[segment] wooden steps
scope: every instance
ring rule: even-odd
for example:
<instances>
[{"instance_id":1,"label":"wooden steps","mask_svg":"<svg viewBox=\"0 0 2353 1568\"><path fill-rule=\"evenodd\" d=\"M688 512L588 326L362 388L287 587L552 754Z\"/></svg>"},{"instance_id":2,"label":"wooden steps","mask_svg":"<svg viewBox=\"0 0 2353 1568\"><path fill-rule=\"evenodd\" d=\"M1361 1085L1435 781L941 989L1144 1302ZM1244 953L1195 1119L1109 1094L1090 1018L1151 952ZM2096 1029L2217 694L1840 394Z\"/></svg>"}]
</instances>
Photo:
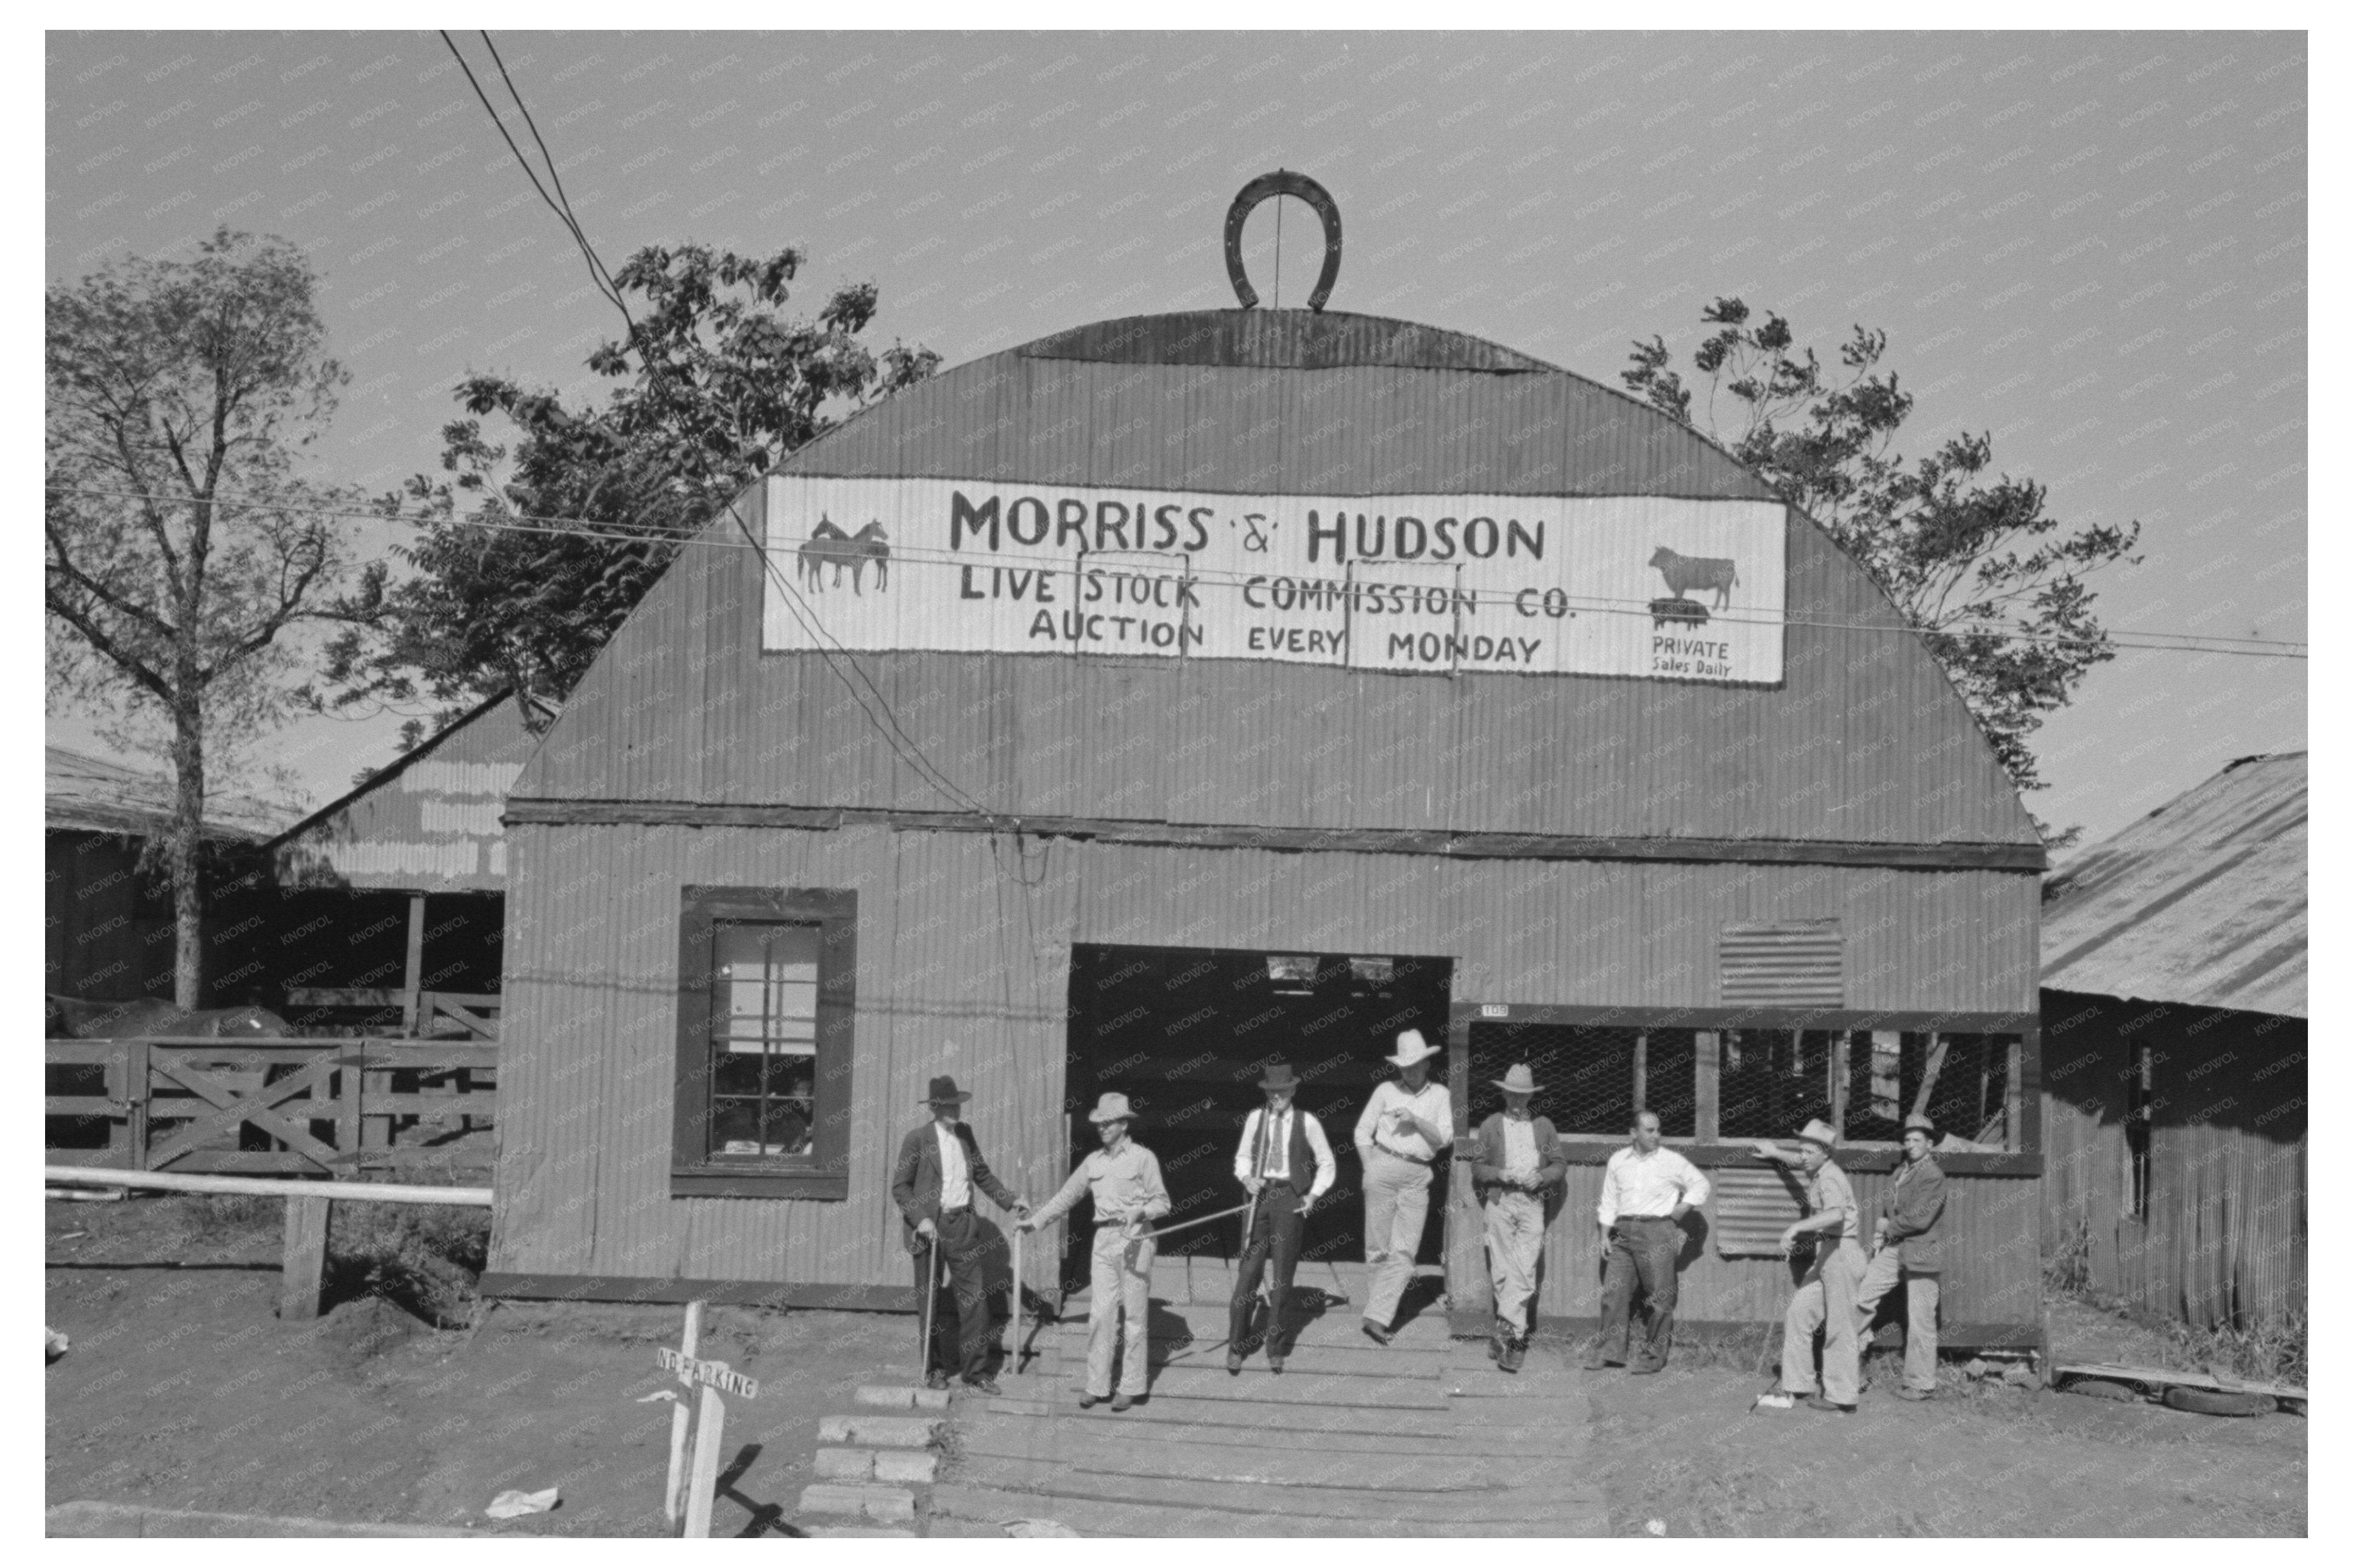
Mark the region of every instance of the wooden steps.
<instances>
[{"instance_id":1,"label":"wooden steps","mask_svg":"<svg viewBox=\"0 0 2353 1568\"><path fill-rule=\"evenodd\" d=\"M1156 1537L1271 1537L1275 1538L1514 1536L1540 1537L1607 1534L1606 1514L1582 1508L1543 1521L1493 1521L1470 1526L1449 1521L1401 1521L1355 1514L1338 1516L1259 1512L1152 1504L1126 1499L1108 1501L1090 1497L1054 1497L944 1484L932 1493L935 1516L1002 1524L1027 1518L1050 1517L1083 1535Z\"/></svg>"}]
</instances>

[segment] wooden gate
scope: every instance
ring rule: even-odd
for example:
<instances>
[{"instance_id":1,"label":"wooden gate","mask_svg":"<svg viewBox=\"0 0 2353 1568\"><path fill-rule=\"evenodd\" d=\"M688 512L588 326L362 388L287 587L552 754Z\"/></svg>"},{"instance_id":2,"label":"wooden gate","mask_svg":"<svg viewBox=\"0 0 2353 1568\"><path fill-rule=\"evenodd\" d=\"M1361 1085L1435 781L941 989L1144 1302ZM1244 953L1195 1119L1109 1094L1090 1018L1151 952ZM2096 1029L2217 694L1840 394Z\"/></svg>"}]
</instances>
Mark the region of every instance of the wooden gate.
<instances>
[{"instance_id":1,"label":"wooden gate","mask_svg":"<svg viewBox=\"0 0 2353 1568\"><path fill-rule=\"evenodd\" d=\"M351 1176L364 1171L486 1172L495 1161L496 1046L373 1038L208 1039L175 1037L116 1040L46 1041L45 1060L50 1086L79 1090L46 1096L47 1164L207 1173Z\"/></svg>"}]
</instances>

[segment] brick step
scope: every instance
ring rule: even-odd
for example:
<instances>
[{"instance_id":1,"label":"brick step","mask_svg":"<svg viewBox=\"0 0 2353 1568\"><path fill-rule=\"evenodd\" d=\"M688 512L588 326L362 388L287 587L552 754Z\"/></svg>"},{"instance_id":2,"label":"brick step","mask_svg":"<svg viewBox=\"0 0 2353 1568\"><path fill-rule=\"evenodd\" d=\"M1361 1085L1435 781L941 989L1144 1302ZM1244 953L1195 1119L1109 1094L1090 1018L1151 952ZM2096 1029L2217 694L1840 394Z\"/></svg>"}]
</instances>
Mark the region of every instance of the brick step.
<instances>
[{"instance_id":1,"label":"brick step","mask_svg":"<svg viewBox=\"0 0 2353 1568\"><path fill-rule=\"evenodd\" d=\"M910 1522L914 1517L913 1494L903 1487L868 1483L822 1481L807 1486L800 1496L799 1511L805 1514L860 1517L885 1522Z\"/></svg>"},{"instance_id":2,"label":"brick step","mask_svg":"<svg viewBox=\"0 0 2353 1568\"><path fill-rule=\"evenodd\" d=\"M905 1449L924 1449L937 1442L945 1425L945 1418L934 1416L894 1416L857 1414L829 1415L822 1419L818 1436L821 1444Z\"/></svg>"},{"instance_id":3,"label":"brick step","mask_svg":"<svg viewBox=\"0 0 2353 1568\"><path fill-rule=\"evenodd\" d=\"M874 1481L904 1485L930 1485L935 1479L938 1456L933 1452L896 1448L879 1449L828 1447L818 1449L815 1456L815 1472L820 1480Z\"/></svg>"},{"instance_id":4,"label":"brick step","mask_svg":"<svg viewBox=\"0 0 2353 1568\"><path fill-rule=\"evenodd\" d=\"M863 1385L855 1390L854 1402L860 1406L892 1409L945 1410L950 1405L950 1391L913 1385Z\"/></svg>"},{"instance_id":5,"label":"brick step","mask_svg":"<svg viewBox=\"0 0 2353 1568\"><path fill-rule=\"evenodd\" d=\"M876 1527L812 1525L800 1528L803 1537L819 1539L878 1539L881 1538L913 1539L916 1532L907 1530Z\"/></svg>"}]
</instances>

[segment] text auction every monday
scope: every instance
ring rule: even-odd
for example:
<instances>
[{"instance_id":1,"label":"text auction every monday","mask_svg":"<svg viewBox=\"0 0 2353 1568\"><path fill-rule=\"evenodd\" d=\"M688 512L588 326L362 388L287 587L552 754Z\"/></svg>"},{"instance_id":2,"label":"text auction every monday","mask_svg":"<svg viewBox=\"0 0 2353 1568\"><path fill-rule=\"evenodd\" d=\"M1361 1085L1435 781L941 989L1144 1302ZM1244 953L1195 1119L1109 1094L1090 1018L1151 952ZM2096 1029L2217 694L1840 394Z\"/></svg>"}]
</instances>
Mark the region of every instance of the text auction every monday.
<instances>
[{"instance_id":1,"label":"text auction every monday","mask_svg":"<svg viewBox=\"0 0 2353 1568\"><path fill-rule=\"evenodd\" d=\"M1779 503L1662 498L1405 494L1341 499L980 483L934 479L828 479L792 475L768 480L766 650L913 650L1239 658L1398 670L1482 669L1774 685L1780 680L1788 521Z\"/></svg>"}]
</instances>

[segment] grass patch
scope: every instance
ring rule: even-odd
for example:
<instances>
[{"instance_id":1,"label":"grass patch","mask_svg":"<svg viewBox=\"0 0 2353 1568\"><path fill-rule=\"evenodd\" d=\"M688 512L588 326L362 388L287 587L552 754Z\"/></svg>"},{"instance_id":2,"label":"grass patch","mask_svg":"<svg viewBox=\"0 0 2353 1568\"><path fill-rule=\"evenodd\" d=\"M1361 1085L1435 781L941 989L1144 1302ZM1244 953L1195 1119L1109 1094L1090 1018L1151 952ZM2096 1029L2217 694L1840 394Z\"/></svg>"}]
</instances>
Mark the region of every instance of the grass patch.
<instances>
[{"instance_id":1,"label":"grass patch","mask_svg":"<svg viewBox=\"0 0 2353 1568\"><path fill-rule=\"evenodd\" d=\"M491 1225L488 1212L475 1207L427 1207L406 1205L354 1202L333 1205L328 1244L328 1297L332 1301L373 1295L386 1299L425 1321L445 1328L466 1328L473 1323L481 1303L476 1288L486 1263Z\"/></svg>"}]
</instances>

